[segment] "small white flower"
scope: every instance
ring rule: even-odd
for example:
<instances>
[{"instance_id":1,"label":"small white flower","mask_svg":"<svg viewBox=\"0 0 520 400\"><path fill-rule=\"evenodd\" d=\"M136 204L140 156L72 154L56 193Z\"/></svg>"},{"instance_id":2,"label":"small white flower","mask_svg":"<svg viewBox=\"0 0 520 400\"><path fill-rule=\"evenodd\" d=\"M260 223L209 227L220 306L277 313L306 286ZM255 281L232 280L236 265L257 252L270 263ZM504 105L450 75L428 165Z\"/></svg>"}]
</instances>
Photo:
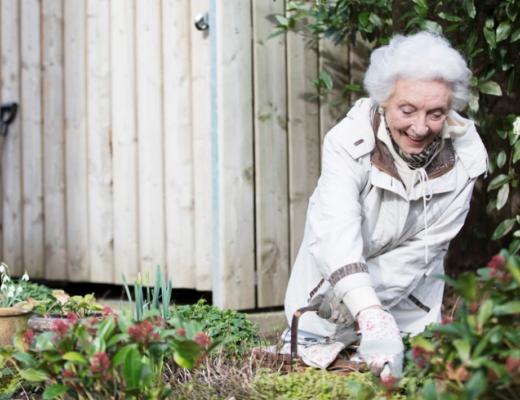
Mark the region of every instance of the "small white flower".
<instances>
[{"instance_id":1,"label":"small white flower","mask_svg":"<svg viewBox=\"0 0 520 400\"><path fill-rule=\"evenodd\" d=\"M21 280L24 281L29 281L29 274L28 276L27 272L25 272L22 277Z\"/></svg>"},{"instance_id":2,"label":"small white flower","mask_svg":"<svg viewBox=\"0 0 520 400\"><path fill-rule=\"evenodd\" d=\"M10 282L10 279L8 275L4 275L2 279L2 283L6 283Z\"/></svg>"},{"instance_id":3,"label":"small white flower","mask_svg":"<svg viewBox=\"0 0 520 400\"><path fill-rule=\"evenodd\" d=\"M0 274L6 274L7 270L6 269L5 264L1 263L3 264L0 264Z\"/></svg>"},{"instance_id":4,"label":"small white flower","mask_svg":"<svg viewBox=\"0 0 520 400\"><path fill-rule=\"evenodd\" d=\"M7 297L10 298L14 297L15 294L15 290L13 286L10 286L8 289L7 293Z\"/></svg>"},{"instance_id":5,"label":"small white flower","mask_svg":"<svg viewBox=\"0 0 520 400\"><path fill-rule=\"evenodd\" d=\"M513 124L513 132L515 136L520 136L520 116L517 116Z\"/></svg>"}]
</instances>

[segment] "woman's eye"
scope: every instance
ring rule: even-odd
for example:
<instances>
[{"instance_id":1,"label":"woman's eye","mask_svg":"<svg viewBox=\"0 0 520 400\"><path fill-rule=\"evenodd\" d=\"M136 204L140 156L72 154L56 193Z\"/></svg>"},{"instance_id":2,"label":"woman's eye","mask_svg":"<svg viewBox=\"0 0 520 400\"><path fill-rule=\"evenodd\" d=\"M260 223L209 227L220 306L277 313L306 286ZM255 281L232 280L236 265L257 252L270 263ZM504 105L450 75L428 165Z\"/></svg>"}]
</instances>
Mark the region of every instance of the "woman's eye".
<instances>
[{"instance_id":1,"label":"woman's eye","mask_svg":"<svg viewBox=\"0 0 520 400\"><path fill-rule=\"evenodd\" d=\"M436 114L431 114L431 118L434 120L439 120L444 117L444 114L440 113L434 113Z\"/></svg>"},{"instance_id":2,"label":"woman's eye","mask_svg":"<svg viewBox=\"0 0 520 400\"><path fill-rule=\"evenodd\" d=\"M413 110L409 109L401 109L402 113L405 115L411 115L413 112Z\"/></svg>"}]
</instances>

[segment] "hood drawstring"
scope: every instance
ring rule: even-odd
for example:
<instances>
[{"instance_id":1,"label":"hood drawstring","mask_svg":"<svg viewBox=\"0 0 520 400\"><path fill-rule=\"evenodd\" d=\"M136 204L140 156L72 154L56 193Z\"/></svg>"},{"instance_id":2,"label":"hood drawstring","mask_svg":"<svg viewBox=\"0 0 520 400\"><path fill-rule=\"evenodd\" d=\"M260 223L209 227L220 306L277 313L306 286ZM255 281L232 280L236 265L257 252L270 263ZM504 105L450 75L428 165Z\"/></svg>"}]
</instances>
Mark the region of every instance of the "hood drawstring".
<instances>
[{"instance_id":1,"label":"hood drawstring","mask_svg":"<svg viewBox=\"0 0 520 400\"><path fill-rule=\"evenodd\" d=\"M425 230L424 239L424 247L425 263L428 264L428 234L427 211L428 206L427 202L431 199L433 195L428 176L424 168L419 168L414 171L419 174L419 180L422 187L423 210L424 220L424 232Z\"/></svg>"}]
</instances>

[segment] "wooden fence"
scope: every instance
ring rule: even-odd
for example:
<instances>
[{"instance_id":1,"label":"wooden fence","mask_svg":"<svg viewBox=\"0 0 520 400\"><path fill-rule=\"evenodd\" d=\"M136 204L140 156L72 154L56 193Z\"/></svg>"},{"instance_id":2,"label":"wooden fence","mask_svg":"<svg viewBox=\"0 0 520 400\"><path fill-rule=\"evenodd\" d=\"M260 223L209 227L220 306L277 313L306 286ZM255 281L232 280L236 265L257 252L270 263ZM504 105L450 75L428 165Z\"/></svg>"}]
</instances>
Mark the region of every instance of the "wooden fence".
<instances>
[{"instance_id":1,"label":"wooden fence","mask_svg":"<svg viewBox=\"0 0 520 400\"><path fill-rule=\"evenodd\" d=\"M251 308L281 305L290 269L302 237L307 201L319 175L321 137L348 108L345 99L340 107L330 106L340 97L337 92L318 100L313 82L321 66L333 62L337 81L351 79L362 70L362 60L349 49L334 47L325 40L310 48L303 37L293 34L267 39L273 28L273 14L283 14L286 5L280 0L1 0L0 5L0 101L18 101L21 111L5 142L1 167L2 186L0 256L19 274L26 269L32 277L56 280L120 283L122 274L129 280L159 264L173 280L174 287L213 291L215 303L228 308ZM197 31L192 24L196 14L210 12L210 31Z\"/></svg>"}]
</instances>

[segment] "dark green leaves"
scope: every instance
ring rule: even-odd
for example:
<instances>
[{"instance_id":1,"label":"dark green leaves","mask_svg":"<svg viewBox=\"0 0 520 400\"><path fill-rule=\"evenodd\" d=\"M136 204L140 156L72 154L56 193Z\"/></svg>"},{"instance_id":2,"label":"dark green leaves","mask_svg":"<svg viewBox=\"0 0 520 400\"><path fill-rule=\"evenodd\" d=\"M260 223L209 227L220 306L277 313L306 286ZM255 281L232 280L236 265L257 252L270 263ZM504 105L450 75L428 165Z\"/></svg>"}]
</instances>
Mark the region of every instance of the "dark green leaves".
<instances>
[{"instance_id":1,"label":"dark green leaves","mask_svg":"<svg viewBox=\"0 0 520 400\"><path fill-rule=\"evenodd\" d=\"M510 176L504 174L500 174L494 178L493 179L489 184L487 190L487 191L491 191L499 188L503 185L507 183L511 180Z\"/></svg>"},{"instance_id":2,"label":"dark green leaves","mask_svg":"<svg viewBox=\"0 0 520 400\"><path fill-rule=\"evenodd\" d=\"M20 375L23 379L28 381L31 382L41 382L45 381L49 379L49 375L43 371L37 369L31 368L26 368L28 369L23 369L19 371Z\"/></svg>"},{"instance_id":3,"label":"dark green leaves","mask_svg":"<svg viewBox=\"0 0 520 400\"><path fill-rule=\"evenodd\" d=\"M495 307L494 312L495 315L503 315L520 314L520 301L512 301Z\"/></svg>"},{"instance_id":4,"label":"dark green leaves","mask_svg":"<svg viewBox=\"0 0 520 400\"><path fill-rule=\"evenodd\" d=\"M471 19L475 18L476 14L476 9L475 7L474 0L463 0L463 6L467 14Z\"/></svg>"},{"instance_id":5,"label":"dark green leaves","mask_svg":"<svg viewBox=\"0 0 520 400\"><path fill-rule=\"evenodd\" d=\"M479 88L480 92L486 94L496 96L500 96L502 95L502 91L498 83L494 81L487 81L479 84Z\"/></svg>"},{"instance_id":6,"label":"dark green leaves","mask_svg":"<svg viewBox=\"0 0 520 400\"><path fill-rule=\"evenodd\" d=\"M497 43L507 39L509 36L511 32L511 25L509 22L505 21L500 23L496 30L496 41Z\"/></svg>"},{"instance_id":7,"label":"dark green leaves","mask_svg":"<svg viewBox=\"0 0 520 400\"><path fill-rule=\"evenodd\" d=\"M46 400L51 400L59 398L67 393L68 389L69 389L66 385L60 384L54 384L48 387L47 388L43 393L43 399Z\"/></svg>"},{"instance_id":8,"label":"dark green leaves","mask_svg":"<svg viewBox=\"0 0 520 400\"><path fill-rule=\"evenodd\" d=\"M514 218L510 218L503 221L499 224L493 233L492 238L492 240L497 240L508 234L511 231L515 224L515 220Z\"/></svg>"}]
</instances>

